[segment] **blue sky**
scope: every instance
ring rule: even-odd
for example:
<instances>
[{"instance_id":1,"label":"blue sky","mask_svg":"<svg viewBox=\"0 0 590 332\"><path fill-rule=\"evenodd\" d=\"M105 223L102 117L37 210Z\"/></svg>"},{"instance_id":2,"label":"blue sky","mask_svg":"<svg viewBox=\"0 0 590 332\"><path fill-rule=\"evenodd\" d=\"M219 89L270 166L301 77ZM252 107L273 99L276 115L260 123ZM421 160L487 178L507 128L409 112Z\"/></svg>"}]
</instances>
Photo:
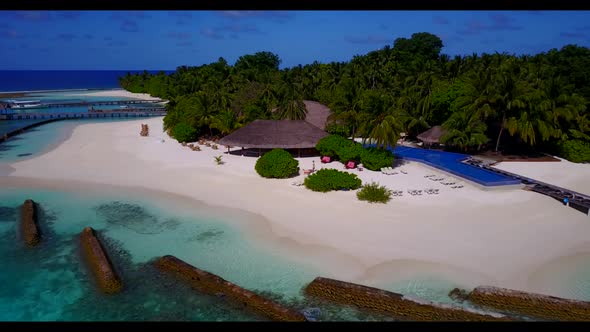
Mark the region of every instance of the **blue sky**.
<instances>
[{"instance_id":1,"label":"blue sky","mask_svg":"<svg viewBox=\"0 0 590 332\"><path fill-rule=\"evenodd\" d=\"M182 65L199 65L212 62L223 56L232 65L240 55L264 51L277 53L282 61L281 67L318 62L346 61L355 55L378 49L400 37L408 38L415 32L430 32L440 37L445 45L442 52L450 55L480 53L506 52L512 54L532 54L571 44L590 47L590 11L1 11L0 16L0 69L54 69L71 70L81 69L148 70L173 69Z\"/></svg>"}]
</instances>

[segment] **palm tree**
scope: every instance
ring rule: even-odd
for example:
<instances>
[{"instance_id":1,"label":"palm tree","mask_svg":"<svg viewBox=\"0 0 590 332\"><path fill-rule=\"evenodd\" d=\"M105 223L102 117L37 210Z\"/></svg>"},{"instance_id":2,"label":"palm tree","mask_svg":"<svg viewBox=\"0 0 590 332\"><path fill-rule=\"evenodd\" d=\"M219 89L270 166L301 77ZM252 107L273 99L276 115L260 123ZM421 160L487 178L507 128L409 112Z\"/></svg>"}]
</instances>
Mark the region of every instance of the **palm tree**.
<instances>
[{"instance_id":1,"label":"palm tree","mask_svg":"<svg viewBox=\"0 0 590 332\"><path fill-rule=\"evenodd\" d=\"M219 130L222 135L226 135L239 128L243 125L239 121L235 112L234 112L229 109L221 112L216 116L212 120L210 126L212 128Z\"/></svg>"},{"instance_id":2,"label":"palm tree","mask_svg":"<svg viewBox=\"0 0 590 332\"><path fill-rule=\"evenodd\" d=\"M462 109L453 113L449 119L441 126L448 132L440 138L442 143L458 147L466 151L468 148L477 146L478 148L487 142L489 138L485 135L486 125L479 117L477 113L466 109Z\"/></svg>"},{"instance_id":3,"label":"palm tree","mask_svg":"<svg viewBox=\"0 0 590 332\"><path fill-rule=\"evenodd\" d=\"M368 138L375 142L377 148L381 149L385 149L390 146L395 147L399 138L400 134L403 129L402 124L399 118L392 115L386 115L386 116L377 118L370 122L366 124L367 128L366 128L369 133Z\"/></svg>"},{"instance_id":4,"label":"palm tree","mask_svg":"<svg viewBox=\"0 0 590 332\"><path fill-rule=\"evenodd\" d=\"M330 106L333 111L328 117L328 121L333 122L342 121L351 127L351 132L353 142L356 136L356 131L359 126L362 117L361 110L362 102L360 96L360 90L358 86L358 81L354 79L348 78L339 86L336 95L339 97Z\"/></svg>"},{"instance_id":5,"label":"palm tree","mask_svg":"<svg viewBox=\"0 0 590 332\"><path fill-rule=\"evenodd\" d=\"M539 135L542 141L547 141L550 137L554 135L554 130L550 121L546 118L550 117L550 111L545 109L537 103L536 98L526 98L528 99L526 108L520 111L517 116L513 116L507 119L506 124L506 128L513 137L516 133L526 143L532 146L535 144Z\"/></svg>"},{"instance_id":6,"label":"palm tree","mask_svg":"<svg viewBox=\"0 0 590 332\"><path fill-rule=\"evenodd\" d=\"M510 58L500 72L498 73L495 90L495 109L501 114L500 127L495 147L496 153L498 150L502 134L507 125L507 118L511 113L519 108L524 108L525 104L522 98L526 88L523 81L520 81L518 76L520 72L520 68L515 59Z\"/></svg>"},{"instance_id":7,"label":"palm tree","mask_svg":"<svg viewBox=\"0 0 590 332\"><path fill-rule=\"evenodd\" d=\"M284 81L280 88L280 99L278 107L280 119L303 120L306 118L307 112L302 97L302 87L300 82L294 82Z\"/></svg>"}]
</instances>

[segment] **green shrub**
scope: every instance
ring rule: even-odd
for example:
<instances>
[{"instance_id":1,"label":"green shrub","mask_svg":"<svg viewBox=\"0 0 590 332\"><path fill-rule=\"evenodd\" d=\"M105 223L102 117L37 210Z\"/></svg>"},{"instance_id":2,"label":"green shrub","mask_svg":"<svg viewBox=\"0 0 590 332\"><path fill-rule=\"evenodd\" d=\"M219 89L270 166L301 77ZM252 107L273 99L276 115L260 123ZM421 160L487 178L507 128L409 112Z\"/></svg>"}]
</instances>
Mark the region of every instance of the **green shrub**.
<instances>
[{"instance_id":1,"label":"green shrub","mask_svg":"<svg viewBox=\"0 0 590 332\"><path fill-rule=\"evenodd\" d=\"M172 136L179 142L183 143L184 142L189 142L197 140L197 130L186 122L180 122L174 126L171 132Z\"/></svg>"},{"instance_id":2,"label":"green shrub","mask_svg":"<svg viewBox=\"0 0 590 332\"><path fill-rule=\"evenodd\" d=\"M343 172L333 169L322 169L308 176L304 181L304 185L309 189L313 191L326 192L333 190L345 190L358 189L362 183L360 179L354 174Z\"/></svg>"},{"instance_id":3,"label":"green shrub","mask_svg":"<svg viewBox=\"0 0 590 332\"><path fill-rule=\"evenodd\" d=\"M386 203L390 200L392 195L392 191L388 189L384 186L380 186L378 183L372 182L371 184L367 184L363 185L361 189L357 193L357 197L359 200L371 202Z\"/></svg>"},{"instance_id":4,"label":"green shrub","mask_svg":"<svg viewBox=\"0 0 590 332\"><path fill-rule=\"evenodd\" d=\"M330 135L323 138L316 144L316 148L322 156L337 157L338 153L341 148L352 145L351 141L341 136L335 135Z\"/></svg>"},{"instance_id":5,"label":"green shrub","mask_svg":"<svg viewBox=\"0 0 590 332\"><path fill-rule=\"evenodd\" d=\"M394 159L393 155L390 151L382 149L372 148L366 148L363 152L361 156L361 161L364 167L370 170L377 171L384 167L391 167L393 163Z\"/></svg>"},{"instance_id":6,"label":"green shrub","mask_svg":"<svg viewBox=\"0 0 590 332\"><path fill-rule=\"evenodd\" d=\"M282 149L274 149L271 151L266 153L257 160L255 167L255 169L260 176L267 178L287 178L299 172L299 162L292 157L290 153Z\"/></svg>"},{"instance_id":7,"label":"green shrub","mask_svg":"<svg viewBox=\"0 0 590 332\"><path fill-rule=\"evenodd\" d=\"M579 163L590 162L590 143L579 140L569 140L559 144L559 152L560 156L570 161L575 163Z\"/></svg>"},{"instance_id":8,"label":"green shrub","mask_svg":"<svg viewBox=\"0 0 590 332\"><path fill-rule=\"evenodd\" d=\"M355 143L354 143L347 146L341 147L339 151L337 151L337 155L340 161L344 163L348 162L349 161L359 161L364 150L361 144Z\"/></svg>"}]
</instances>

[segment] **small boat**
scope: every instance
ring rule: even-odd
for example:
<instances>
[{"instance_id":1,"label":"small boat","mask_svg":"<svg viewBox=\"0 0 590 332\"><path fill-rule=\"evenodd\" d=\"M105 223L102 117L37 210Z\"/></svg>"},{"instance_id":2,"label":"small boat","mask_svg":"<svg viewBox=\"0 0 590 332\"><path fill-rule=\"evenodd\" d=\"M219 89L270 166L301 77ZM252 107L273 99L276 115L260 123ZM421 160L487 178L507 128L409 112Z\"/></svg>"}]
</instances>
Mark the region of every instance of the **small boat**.
<instances>
[{"instance_id":1,"label":"small boat","mask_svg":"<svg viewBox=\"0 0 590 332\"><path fill-rule=\"evenodd\" d=\"M35 108L39 108L43 107L40 100L7 100L8 108L17 109Z\"/></svg>"}]
</instances>

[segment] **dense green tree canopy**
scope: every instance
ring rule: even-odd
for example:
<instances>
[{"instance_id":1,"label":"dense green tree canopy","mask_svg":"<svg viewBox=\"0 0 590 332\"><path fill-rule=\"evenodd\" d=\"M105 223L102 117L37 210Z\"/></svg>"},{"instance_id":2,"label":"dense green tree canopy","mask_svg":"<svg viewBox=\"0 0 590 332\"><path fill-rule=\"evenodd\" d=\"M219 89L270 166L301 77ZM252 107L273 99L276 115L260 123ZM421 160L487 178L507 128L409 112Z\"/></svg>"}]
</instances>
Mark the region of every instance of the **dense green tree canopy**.
<instances>
[{"instance_id":1,"label":"dense green tree canopy","mask_svg":"<svg viewBox=\"0 0 590 332\"><path fill-rule=\"evenodd\" d=\"M313 63L280 70L280 57L270 52L261 52L241 56L232 67L223 57L213 63L196 67L181 66L171 75L142 73L120 77L120 85L129 91L147 93L169 100L168 113L164 121L166 128L171 129L182 123L192 126L197 135L225 135L254 119L302 119L307 115L302 100L314 100L327 105L334 111L329 120L338 131L348 136L370 138L382 147L394 144L401 131L413 137L432 126L441 125L449 130L445 140L447 146L463 151L527 149L541 151L575 151L555 147L575 139L579 147L590 143L590 115L588 109L590 98L590 49L573 44L534 55L487 54L450 57L441 53L443 44L439 37L424 31L407 38L396 38L393 44L363 55L356 55L349 62Z\"/></svg>"}]
</instances>

